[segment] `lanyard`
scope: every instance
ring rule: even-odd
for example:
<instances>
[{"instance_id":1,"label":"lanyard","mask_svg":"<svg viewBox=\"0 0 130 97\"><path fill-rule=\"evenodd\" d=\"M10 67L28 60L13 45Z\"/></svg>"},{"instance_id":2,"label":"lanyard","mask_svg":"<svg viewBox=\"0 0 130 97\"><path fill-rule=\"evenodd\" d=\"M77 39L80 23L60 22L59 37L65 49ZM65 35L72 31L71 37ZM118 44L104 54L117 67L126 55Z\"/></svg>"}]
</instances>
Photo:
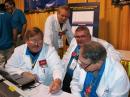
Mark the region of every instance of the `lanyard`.
<instances>
[{"instance_id":1,"label":"lanyard","mask_svg":"<svg viewBox=\"0 0 130 97\"><path fill-rule=\"evenodd\" d=\"M38 58L35 59L33 63L31 56L30 58L32 66L31 70L32 69L35 67L35 66Z\"/></svg>"},{"instance_id":2,"label":"lanyard","mask_svg":"<svg viewBox=\"0 0 130 97\"><path fill-rule=\"evenodd\" d=\"M81 96L83 97L87 97L84 95L88 95L86 93L86 89L90 89L89 90L90 92L88 96L91 97L98 97L96 93L96 91L100 82L102 76L105 68L105 62L104 62L101 67L96 77L93 76L95 75L91 72L87 72L87 73L84 84L83 90L81 92ZM88 87L89 88L87 88L87 87Z\"/></svg>"},{"instance_id":3,"label":"lanyard","mask_svg":"<svg viewBox=\"0 0 130 97\"><path fill-rule=\"evenodd\" d=\"M71 55L71 57L68 64L67 68L67 72L66 73L72 76L71 77L73 76L73 71L75 71L69 68L74 58L76 61L78 58L79 51L79 47L78 45L72 53L74 52L78 55L74 56Z\"/></svg>"}]
</instances>

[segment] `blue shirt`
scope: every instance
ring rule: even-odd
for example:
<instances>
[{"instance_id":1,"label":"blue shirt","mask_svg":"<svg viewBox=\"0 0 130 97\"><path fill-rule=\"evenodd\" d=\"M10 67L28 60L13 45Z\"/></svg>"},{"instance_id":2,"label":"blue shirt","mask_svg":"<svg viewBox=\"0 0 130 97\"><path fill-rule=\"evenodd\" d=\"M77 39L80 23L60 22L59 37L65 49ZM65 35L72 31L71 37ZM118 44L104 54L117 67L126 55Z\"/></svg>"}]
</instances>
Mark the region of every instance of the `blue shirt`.
<instances>
[{"instance_id":1,"label":"blue shirt","mask_svg":"<svg viewBox=\"0 0 130 97\"><path fill-rule=\"evenodd\" d=\"M100 82L102 76L105 68L105 62L104 62L99 70L98 74L96 75L98 76L93 76L95 75L91 72L87 72L84 84L83 90L81 91L81 95L82 97L86 97L86 93L85 95L86 91L86 88L89 88L91 85L91 90L89 94L89 97L98 97L96 93L96 91Z\"/></svg>"},{"instance_id":2,"label":"blue shirt","mask_svg":"<svg viewBox=\"0 0 130 97\"><path fill-rule=\"evenodd\" d=\"M18 29L18 33L21 33L22 32L23 24L26 24L27 21L25 16L23 12L21 10L17 9L16 8L12 15L12 18L11 23L13 28L17 28Z\"/></svg>"},{"instance_id":3,"label":"blue shirt","mask_svg":"<svg viewBox=\"0 0 130 97\"><path fill-rule=\"evenodd\" d=\"M13 38L11 24L11 20L10 22L11 18L11 14L10 14L6 12L0 11L0 50L8 49L8 48L12 47L13 43Z\"/></svg>"},{"instance_id":4,"label":"blue shirt","mask_svg":"<svg viewBox=\"0 0 130 97\"><path fill-rule=\"evenodd\" d=\"M27 46L26 55L29 55L32 62L32 64L36 64L35 63L37 60L40 52L34 54L36 55L33 55L33 54L29 49Z\"/></svg>"}]
</instances>

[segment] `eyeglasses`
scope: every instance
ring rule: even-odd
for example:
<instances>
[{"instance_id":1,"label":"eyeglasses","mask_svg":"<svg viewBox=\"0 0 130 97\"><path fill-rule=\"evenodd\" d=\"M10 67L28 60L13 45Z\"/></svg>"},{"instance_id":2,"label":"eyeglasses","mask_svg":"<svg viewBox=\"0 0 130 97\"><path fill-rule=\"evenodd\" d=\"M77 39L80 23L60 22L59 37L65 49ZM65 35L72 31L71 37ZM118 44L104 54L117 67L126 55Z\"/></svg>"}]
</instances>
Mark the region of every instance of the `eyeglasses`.
<instances>
[{"instance_id":1,"label":"eyeglasses","mask_svg":"<svg viewBox=\"0 0 130 97\"><path fill-rule=\"evenodd\" d=\"M82 36L74 36L74 37L79 39L80 38L85 38L87 36L84 35L80 35Z\"/></svg>"},{"instance_id":2,"label":"eyeglasses","mask_svg":"<svg viewBox=\"0 0 130 97\"><path fill-rule=\"evenodd\" d=\"M29 40L29 43L35 45L41 45L43 42L43 40L36 41L32 40Z\"/></svg>"},{"instance_id":3,"label":"eyeglasses","mask_svg":"<svg viewBox=\"0 0 130 97\"><path fill-rule=\"evenodd\" d=\"M92 63L87 64L82 61L79 59L78 58L78 63L79 63L81 67L85 69L91 65Z\"/></svg>"}]
</instances>

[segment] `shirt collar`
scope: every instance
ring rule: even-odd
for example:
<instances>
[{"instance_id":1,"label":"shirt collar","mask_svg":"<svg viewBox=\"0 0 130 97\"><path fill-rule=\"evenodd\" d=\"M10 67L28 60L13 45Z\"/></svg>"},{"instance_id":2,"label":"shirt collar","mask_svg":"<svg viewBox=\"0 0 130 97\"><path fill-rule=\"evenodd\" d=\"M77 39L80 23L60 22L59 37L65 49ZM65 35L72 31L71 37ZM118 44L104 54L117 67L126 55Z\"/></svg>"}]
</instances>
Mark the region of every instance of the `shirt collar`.
<instances>
[{"instance_id":1,"label":"shirt collar","mask_svg":"<svg viewBox=\"0 0 130 97\"><path fill-rule=\"evenodd\" d=\"M37 58L39 55L41 51L40 51L34 56L28 47L27 46L26 53L24 54L28 55L33 59Z\"/></svg>"}]
</instances>

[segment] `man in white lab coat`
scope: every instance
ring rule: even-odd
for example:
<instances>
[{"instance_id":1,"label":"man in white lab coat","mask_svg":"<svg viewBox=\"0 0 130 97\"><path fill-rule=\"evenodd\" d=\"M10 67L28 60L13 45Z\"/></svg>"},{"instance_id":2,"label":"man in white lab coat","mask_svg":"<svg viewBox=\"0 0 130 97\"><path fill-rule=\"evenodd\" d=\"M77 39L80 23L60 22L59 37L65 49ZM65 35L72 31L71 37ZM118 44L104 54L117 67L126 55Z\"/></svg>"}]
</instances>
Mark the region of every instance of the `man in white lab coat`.
<instances>
[{"instance_id":1,"label":"man in white lab coat","mask_svg":"<svg viewBox=\"0 0 130 97\"><path fill-rule=\"evenodd\" d=\"M47 44L43 43L43 33L39 28L35 27L31 28L33 29L27 31L25 37L26 43L16 48L15 49L13 54L9 60L8 60L6 65L5 68L10 74L20 74L24 76L30 77L36 80L45 85L50 85L50 92L52 93L56 92L60 89L62 80L62 72L64 71L62 67L61 61L54 47L50 46Z\"/></svg>"},{"instance_id":2,"label":"man in white lab coat","mask_svg":"<svg viewBox=\"0 0 130 97\"><path fill-rule=\"evenodd\" d=\"M71 27L69 22L69 18L68 20L70 12L68 7L66 6L62 6L58 8L57 13L54 14L49 16L46 21L45 26L44 42L53 46L54 46L57 51L58 51L59 48L63 48L63 44L64 40L63 41L63 37L65 34L69 43L70 43L73 37L73 32L72 34Z\"/></svg>"},{"instance_id":3,"label":"man in white lab coat","mask_svg":"<svg viewBox=\"0 0 130 97\"><path fill-rule=\"evenodd\" d=\"M78 64L74 72L73 78L71 84L71 93L79 97L128 97L130 86L129 80L127 76L126 72L120 62L120 61L110 58L110 56L107 56L107 54L106 50L101 44L97 42L91 41L80 48L80 52L78 60Z\"/></svg>"},{"instance_id":4,"label":"man in white lab coat","mask_svg":"<svg viewBox=\"0 0 130 97\"><path fill-rule=\"evenodd\" d=\"M115 50L113 46L109 43L104 40L96 38L92 36L91 35L89 29L85 26L80 26L76 29L75 34L75 38L72 39L74 40L72 40L70 45L67 51L63 57L63 59L62 59L65 64L66 72L65 77L63 81L63 85L62 89L67 92L71 92L70 89L70 83L72 79L74 69L76 68L77 58L78 60L79 51L80 47L81 47L86 43L91 41L95 41L101 43L105 48L107 52L107 56L110 56L112 61L114 59L119 61L121 58L121 56L119 52Z\"/></svg>"}]
</instances>

